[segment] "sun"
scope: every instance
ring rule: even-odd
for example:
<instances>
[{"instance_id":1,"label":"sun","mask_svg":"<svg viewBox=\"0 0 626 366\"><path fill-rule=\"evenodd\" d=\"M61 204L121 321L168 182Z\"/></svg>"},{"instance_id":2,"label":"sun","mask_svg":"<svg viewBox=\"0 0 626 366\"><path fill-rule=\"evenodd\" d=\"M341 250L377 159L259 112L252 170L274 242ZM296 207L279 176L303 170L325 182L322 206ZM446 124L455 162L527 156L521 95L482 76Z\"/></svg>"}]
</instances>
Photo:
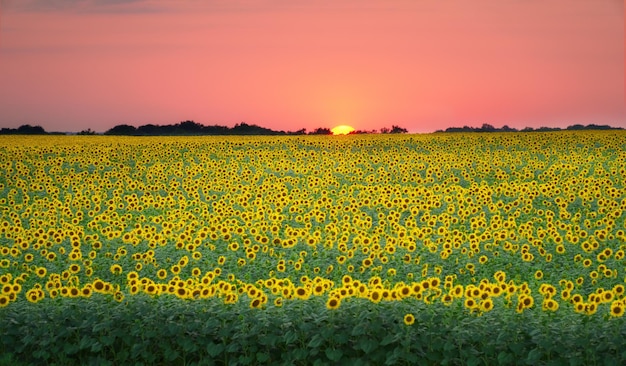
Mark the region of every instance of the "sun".
<instances>
[{"instance_id":1,"label":"sun","mask_svg":"<svg viewBox=\"0 0 626 366\"><path fill-rule=\"evenodd\" d=\"M334 135L344 135L349 134L349 133L354 131L355 130L353 127L346 125L340 125L331 129L331 131L333 134Z\"/></svg>"}]
</instances>

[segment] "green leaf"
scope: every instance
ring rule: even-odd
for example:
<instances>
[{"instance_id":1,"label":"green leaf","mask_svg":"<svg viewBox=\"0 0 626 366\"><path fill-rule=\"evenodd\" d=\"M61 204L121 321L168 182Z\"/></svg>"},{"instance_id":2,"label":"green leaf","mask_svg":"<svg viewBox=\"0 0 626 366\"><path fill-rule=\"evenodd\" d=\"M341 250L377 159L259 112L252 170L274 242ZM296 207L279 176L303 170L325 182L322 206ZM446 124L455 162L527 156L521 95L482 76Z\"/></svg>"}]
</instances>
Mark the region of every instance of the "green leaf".
<instances>
[{"instance_id":1,"label":"green leaf","mask_svg":"<svg viewBox=\"0 0 626 366\"><path fill-rule=\"evenodd\" d=\"M241 355L238 359L239 363L243 364L244 365L249 365L253 363L253 359L252 356L248 355Z\"/></svg>"},{"instance_id":2,"label":"green leaf","mask_svg":"<svg viewBox=\"0 0 626 366\"><path fill-rule=\"evenodd\" d=\"M302 360L306 359L308 355L308 351L305 349L300 348L293 350L293 352L292 353L295 360Z\"/></svg>"},{"instance_id":3,"label":"green leaf","mask_svg":"<svg viewBox=\"0 0 626 366\"><path fill-rule=\"evenodd\" d=\"M96 341L92 344L91 348L91 352L96 353L100 352L102 349L102 344L100 342Z\"/></svg>"},{"instance_id":4,"label":"green leaf","mask_svg":"<svg viewBox=\"0 0 626 366\"><path fill-rule=\"evenodd\" d=\"M79 346L75 344L71 343L65 343L63 347L63 350L65 354L70 355L74 354L79 351Z\"/></svg>"},{"instance_id":5,"label":"green leaf","mask_svg":"<svg viewBox=\"0 0 626 366\"><path fill-rule=\"evenodd\" d=\"M467 361L467 365L470 366L477 366L481 364L482 363L480 358L476 357L472 355L470 355Z\"/></svg>"},{"instance_id":6,"label":"green leaf","mask_svg":"<svg viewBox=\"0 0 626 366\"><path fill-rule=\"evenodd\" d=\"M503 351L499 353L497 359L498 359L498 363L504 365L509 365L513 363L514 358L512 354L504 351Z\"/></svg>"},{"instance_id":7,"label":"green leaf","mask_svg":"<svg viewBox=\"0 0 626 366\"><path fill-rule=\"evenodd\" d=\"M396 335L391 333L389 333L381 340L380 344L381 346L385 346L392 343L396 342Z\"/></svg>"},{"instance_id":8,"label":"green leaf","mask_svg":"<svg viewBox=\"0 0 626 366\"><path fill-rule=\"evenodd\" d=\"M540 359L541 359L542 353L538 348L533 348L528 354L527 358L526 359L526 363L530 365L534 365L537 364Z\"/></svg>"},{"instance_id":9,"label":"green leaf","mask_svg":"<svg viewBox=\"0 0 626 366\"><path fill-rule=\"evenodd\" d=\"M179 352L177 350L173 349L170 349L165 351L165 357L166 361L172 361L176 360L179 356Z\"/></svg>"},{"instance_id":10,"label":"green leaf","mask_svg":"<svg viewBox=\"0 0 626 366\"><path fill-rule=\"evenodd\" d=\"M326 356L332 361L334 362L338 362L341 357L342 357L343 353L340 349L328 348L325 351Z\"/></svg>"},{"instance_id":11,"label":"green leaf","mask_svg":"<svg viewBox=\"0 0 626 366\"><path fill-rule=\"evenodd\" d=\"M41 359L45 360L49 358L50 355L48 351L44 349L37 349L31 354L37 359ZM1 361L2 361L0 358L0 364L2 364Z\"/></svg>"},{"instance_id":12,"label":"green leaf","mask_svg":"<svg viewBox=\"0 0 626 366\"><path fill-rule=\"evenodd\" d=\"M375 340L368 338L361 338L358 344L363 351L367 354L371 353L372 352L377 348L378 344Z\"/></svg>"},{"instance_id":13,"label":"green leaf","mask_svg":"<svg viewBox=\"0 0 626 366\"><path fill-rule=\"evenodd\" d=\"M512 342L509 346L509 348L513 351L514 355L521 356L523 351L524 351L524 346L522 343Z\"/></svg>"},{"instance_id":14,"label":"green leaf","mask_svg":"<svg viewBox=\"0 0 626 366\"><path fill-rule=\"evenodd\" d=\"M308 347L311 348L319 348L320 346L324 341L323 337L321 335L317 334L313 336L313 337L308 344Z\"/></svg>"},{"instance_id":15,"label":"green leaf","mask_svg":"<svg viewBox=\"0 0 626 366\"><path fill-rule=\"evenodd\" d=\"M209 342L206 347L206 349L209 355L213 358L214 358L223 352L225 346L221 343L216 344L212 342Z\"/></svg>"},{"instance_id":16,"label":"green leaf","mask_svg":"<svg viewBox=\"0 0 626 366\"><path fill-rule=\"evenodd\" d=\"M444 344L443 348L445 352L451 351L452 350L456 348L456 345L451 340L447 340Z\"/></svg>"},{"instance_id":17,"label":"green leaf","mask_svg":"<svg viewBox=\"0 0 626 366\"><path fill-rule=\"evenodd\" d=\"M360 323L358 323L352 330L351 335L354 336L358 336L362 335L366 333L368 328L367 329L367 324L364 322Z\"/></svg>"},{"instance_id":18,"label":"green leaf","mask_svg":"<svg viewBox=\"0 0 626 366\"><path fill-rule=\"evenodd\" d=\"M285 344L290 344L296 341L298 338L297 334L292 330L288 330L284 335L283 337Z\"/></svg>"},{"instance_id":19,"label":"green leaf","mask_svg":"<svg viewBox=\"0 0 626 366\"><path fill-rule=\"evenodd\" d=\"M258 362L263 363L267 362L270 358L270 356L268 353L264 352L259 352L256 354L256 358Z\"/></svg>"},{"instance_id":20,"label":"green leaf","mask_svg":"<svg viewBox=\"0 0 626 366\"><path fill-rule=\"evenodd\" d=\"M87 336L83 336L80 341L79 344L79 348L81 349L90 348L94 340Z\"/></svg>"}]
</instances>

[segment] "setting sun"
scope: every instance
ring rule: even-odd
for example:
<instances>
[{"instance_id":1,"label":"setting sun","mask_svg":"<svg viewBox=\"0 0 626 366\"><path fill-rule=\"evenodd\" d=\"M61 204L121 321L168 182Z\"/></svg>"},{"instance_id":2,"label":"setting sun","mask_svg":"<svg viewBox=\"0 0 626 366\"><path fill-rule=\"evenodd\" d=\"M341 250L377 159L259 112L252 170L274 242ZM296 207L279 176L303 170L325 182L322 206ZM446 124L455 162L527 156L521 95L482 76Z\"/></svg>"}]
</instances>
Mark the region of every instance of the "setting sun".
<instances>
[{"instance_id":1,"label":"setting sun","mask_svg":"<svg viewBox=\"0 0 626 366\"><path fill-rule=\"evenodd\" d=\"M344 135L349 134L349 133L354 131L354 128L350 126L346 125L340 125L335 127L330 131L334 134L332 135Z\"/></svg>"}]
</instances>

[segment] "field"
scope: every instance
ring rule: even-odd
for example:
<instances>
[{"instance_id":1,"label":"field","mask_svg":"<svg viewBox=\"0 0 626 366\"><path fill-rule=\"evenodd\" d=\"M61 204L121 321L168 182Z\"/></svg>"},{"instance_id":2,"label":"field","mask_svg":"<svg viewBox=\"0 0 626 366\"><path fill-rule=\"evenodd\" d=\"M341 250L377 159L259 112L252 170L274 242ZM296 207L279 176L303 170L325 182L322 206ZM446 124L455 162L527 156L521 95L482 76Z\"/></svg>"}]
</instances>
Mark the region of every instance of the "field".
<instances>
[{"instance_id":1,"label":"field","mask_svg":"<svg viewBox=\"0 0 626 366\"><path fill-rule=\"evenodd\" d=\"M621 131L573 132L536 133L254 137L188 137L22 136L0 137L0 364L79 364L327 364L623 364L626 360L625 284L626 218L626 133Z\"/></svg>"}]
</instances>

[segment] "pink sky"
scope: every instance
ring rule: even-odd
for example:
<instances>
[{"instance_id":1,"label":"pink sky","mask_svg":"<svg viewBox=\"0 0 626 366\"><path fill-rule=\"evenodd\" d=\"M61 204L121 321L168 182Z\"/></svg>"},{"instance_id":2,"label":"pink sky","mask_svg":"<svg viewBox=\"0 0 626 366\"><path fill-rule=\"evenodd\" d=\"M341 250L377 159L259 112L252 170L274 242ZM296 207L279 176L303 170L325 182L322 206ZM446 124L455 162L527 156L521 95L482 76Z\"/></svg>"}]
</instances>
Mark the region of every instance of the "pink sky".
<instances>
[{"instance_id":1,"label":"pink sky","mask_svg":"<svg viewBox=\"0 0 626 366\"><path fill-rule=\"evenodd\" d=\"M0 0L0 127L17 127L23 124L41 125L48 131L78 131L88 128L101 132L119 124L170 124L185 120L230 126L243 121L278 130L311 129L346 124L366 130L399 125L413 132L430 132L452 126L492 124L497 127L565 127L579 122L626 127L624 88L624 2L620 0L272 0L54 0Z\"/></svg>"}]
</instances>

